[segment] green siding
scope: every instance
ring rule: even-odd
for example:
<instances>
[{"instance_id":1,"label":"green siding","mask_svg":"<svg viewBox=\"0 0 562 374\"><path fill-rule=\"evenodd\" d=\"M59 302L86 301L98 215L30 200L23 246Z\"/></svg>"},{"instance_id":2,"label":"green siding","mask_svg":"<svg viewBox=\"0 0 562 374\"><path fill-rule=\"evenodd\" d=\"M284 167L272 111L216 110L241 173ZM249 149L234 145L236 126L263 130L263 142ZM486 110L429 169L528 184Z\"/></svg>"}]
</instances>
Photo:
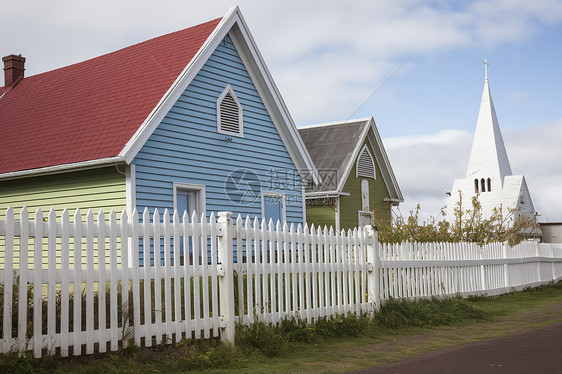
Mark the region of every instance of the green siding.
<instances>
[{"instance_id":1,"label":"green siding","mask_svg":"<svg viewBox=\"0 0 562 374\"><path fill-rule=\"evenodd\" d=\"M43 176L0 181L0 218L4 219L6 210L11 205L18 220L23 205L28 207L30 221L33 217L38 206L43 210L43 215L45 220L51 207L55 208L58 218L64 209L68 209L71 221L74 213L77 208L81 209L84 221L87 210L91 208L96 216L100 209L103 209L107 217L112 208L119 215L126 206L126 180L124 175L118 173L115 166L110 167ZM17 237L14 244L14 259L15 269L19 268L19 241ZM0 269L4 264L4 258L5 238L0 235ZM44 248L42 261L44 270L47 266L47 239L43 239ZM57 244L57 267L60 268L60 246ZM33 252L29 252L29 264L33 264ZM29 248L33 249L33 239L29 239ZM70 254L70 264L73 265L73 250ZM97 262L97 250L93 253ZM120 261L120 253L118 253L118 261ZM105 263L109 263L108 256ZM71 247L74 242L71 238Z\"/></svg>"},{"instance_id":2,"label":"green siding","mask_svg":"<svg viewBox=\"0 0 562 374\"><path fill-rule=\"evenodd\" d=\"M31 217L37 208L41 207L45 215L52 206L56 209L58 217L66 207L72 215L77 207L85 212L89 207L96 213L101 209L108 213L112 208L119 214L126 206L126 189L125 176L117 172L116 167L111 167L56 174L39 177L33 177L8 180L0 182L0 216L4 216L7 207L12 206L18 218L22 207L26 204Z\"/></svg>"},{"instance_id":3,"label":"green siding","mask_svg":"<svg viewBox=\"0 0 562 374\"><path fill-rule=\"evenodd\" d=\"M342 191L351 194L348 196L340 196L340 229L352 229L358 226L358 213L361 209L361 181L366 178L369 182L369 210L375 213L375 220L390 220L390 207L388 203L383 200L390 197L390 196L383 179L381 173L378 163L375 160L376 174L376 181L370 178L356 177L356 160L354 160L352 169ZM366 144L374 158L374 153L370 144L367 140L361 145L360 149Z\"/></svg>"},{"instance_id":4,"label":"green siding","mask_svg":"<svg viewBox=\"0 0 562 374\"><path fill-rule=\"evenodd\" d=\"M331 227L335 227L335 210L331 206L319 205L307 205L306 210L306 221L308 225L315 224L313 225L318 226L325 227L323 226Z\"/></svg>"}]
</instances>

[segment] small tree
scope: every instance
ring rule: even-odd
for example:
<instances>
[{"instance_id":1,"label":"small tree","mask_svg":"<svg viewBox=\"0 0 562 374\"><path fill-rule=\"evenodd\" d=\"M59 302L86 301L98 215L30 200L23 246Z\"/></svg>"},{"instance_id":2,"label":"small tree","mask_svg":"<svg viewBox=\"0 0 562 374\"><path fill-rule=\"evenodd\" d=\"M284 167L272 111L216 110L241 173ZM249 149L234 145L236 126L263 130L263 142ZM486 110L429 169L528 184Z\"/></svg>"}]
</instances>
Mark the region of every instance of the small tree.
<instances>
[{"instance_id":1,"label":"small tree","mask_svg":"<svg viewBox=\"0 0 562 374\"><path fill-rule=\"evenodd\" d=\"M404 241L427 242L474 242L481 245L496 241L502 242L507 241L510 245L514 245L529 237L536 236L539 231L536 218L523 215L518 215L516 211L511 209L505 214L502 205L494 209L492 215L488 218L484 218L478 194L472 198L470 209L463 209L462 194L454 209L452 222L446 219L438 220L432 216L421 224L419 220L420 204L412 211L406 219L401 216L396 219L394 223L376 222L379 230L379 241L384 242L395 243ZM445 208L441 208L441 215L445 217Z\"/></svg>"}]
</instances>

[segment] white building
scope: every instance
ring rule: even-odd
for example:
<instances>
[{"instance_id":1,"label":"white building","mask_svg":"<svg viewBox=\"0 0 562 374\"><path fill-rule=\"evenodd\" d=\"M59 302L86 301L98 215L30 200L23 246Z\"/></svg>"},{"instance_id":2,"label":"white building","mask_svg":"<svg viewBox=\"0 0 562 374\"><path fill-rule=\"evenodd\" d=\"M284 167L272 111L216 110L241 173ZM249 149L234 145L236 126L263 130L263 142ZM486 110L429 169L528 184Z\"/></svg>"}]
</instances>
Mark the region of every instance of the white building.
<instances>
[{"instance_id":1,"label":"white building","mask_svg":"<svg viewBox=\"0 0 562 374\"><path fill-rule=\"evenodd\" d=\"M520 215L534 216L535 212L531 197L524 176L520 175L513 175L501 133L490 91L487 70L487 62L485 61L486 66L484 87L476 129L466 175L464 179L456 179L451 190L451 197L447 206L447 217L450 221L454 220L454 210L459 200L459 190L462 194L463 210L472 209L472 197L479 193L479 200L482 206L483 218L489 218L492 214L494 208L502 207L504 218L512 209L516 212L513 217L515 219Z\"/></svg>"}]
</instances>

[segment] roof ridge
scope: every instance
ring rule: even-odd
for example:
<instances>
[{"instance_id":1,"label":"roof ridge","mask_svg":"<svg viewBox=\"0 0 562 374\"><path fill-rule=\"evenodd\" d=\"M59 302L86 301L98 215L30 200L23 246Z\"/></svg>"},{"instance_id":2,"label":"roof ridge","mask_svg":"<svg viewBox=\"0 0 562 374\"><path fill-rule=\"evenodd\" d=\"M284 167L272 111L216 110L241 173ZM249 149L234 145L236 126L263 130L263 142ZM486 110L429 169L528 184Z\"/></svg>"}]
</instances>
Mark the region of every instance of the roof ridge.
<instances>
[{"instance_id":1,"label":"roof ridge","mask_svg":"<svg viewBox=\"0 0 562 374\"><path fill-rule=\"evenodd\" d=\"M365 117L363 118L352 119L341 121L337 121L314 124L313 124L298 126L298 130L303 129L319 127L331 126L348 124L351 123L366 122L370 121L372 117Z\"/></svg>"},{"instance_id":2,"label":"roof ridge","mask_svg":"<svg viewBox=\"0 0 562 374\"><path fill-rule=\"evenodd\" d=\"M126 50L131 49L137 48L146 44L160 40L169 37L174 34L179 34L183 32L208 25L222 19L224 17L219 17L214 19L192 26L182 29L174 31L161 35L153 37L149 39L138 42L134 44L122 47L105 53L63 66L50 70L39 73L33 75L27 76L24 79L34 78L42 76L46 74L87 63L92 61L101 59L111 55L121 53Z\"/></svg>"}]
</instances>

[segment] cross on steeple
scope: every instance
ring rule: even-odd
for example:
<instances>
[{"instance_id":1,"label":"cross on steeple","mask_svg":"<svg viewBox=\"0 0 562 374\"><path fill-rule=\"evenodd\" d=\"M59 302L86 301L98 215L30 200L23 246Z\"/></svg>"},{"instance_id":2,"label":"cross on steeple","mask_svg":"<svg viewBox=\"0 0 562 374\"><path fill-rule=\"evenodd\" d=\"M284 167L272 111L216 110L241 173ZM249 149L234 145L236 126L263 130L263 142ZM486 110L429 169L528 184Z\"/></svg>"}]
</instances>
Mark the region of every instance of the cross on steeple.
<instances>
[{"instance_id":1,"label":"cross on steeple","mask_svg":"<svg viewBox=\"0 0 562 374\"><path fill-rule=\"evenodd\" d=\"M488 67L489 63L487 62L486 57L484 61L485 69L485 79L488 80Z\"/></svg>"}]
</instances>

